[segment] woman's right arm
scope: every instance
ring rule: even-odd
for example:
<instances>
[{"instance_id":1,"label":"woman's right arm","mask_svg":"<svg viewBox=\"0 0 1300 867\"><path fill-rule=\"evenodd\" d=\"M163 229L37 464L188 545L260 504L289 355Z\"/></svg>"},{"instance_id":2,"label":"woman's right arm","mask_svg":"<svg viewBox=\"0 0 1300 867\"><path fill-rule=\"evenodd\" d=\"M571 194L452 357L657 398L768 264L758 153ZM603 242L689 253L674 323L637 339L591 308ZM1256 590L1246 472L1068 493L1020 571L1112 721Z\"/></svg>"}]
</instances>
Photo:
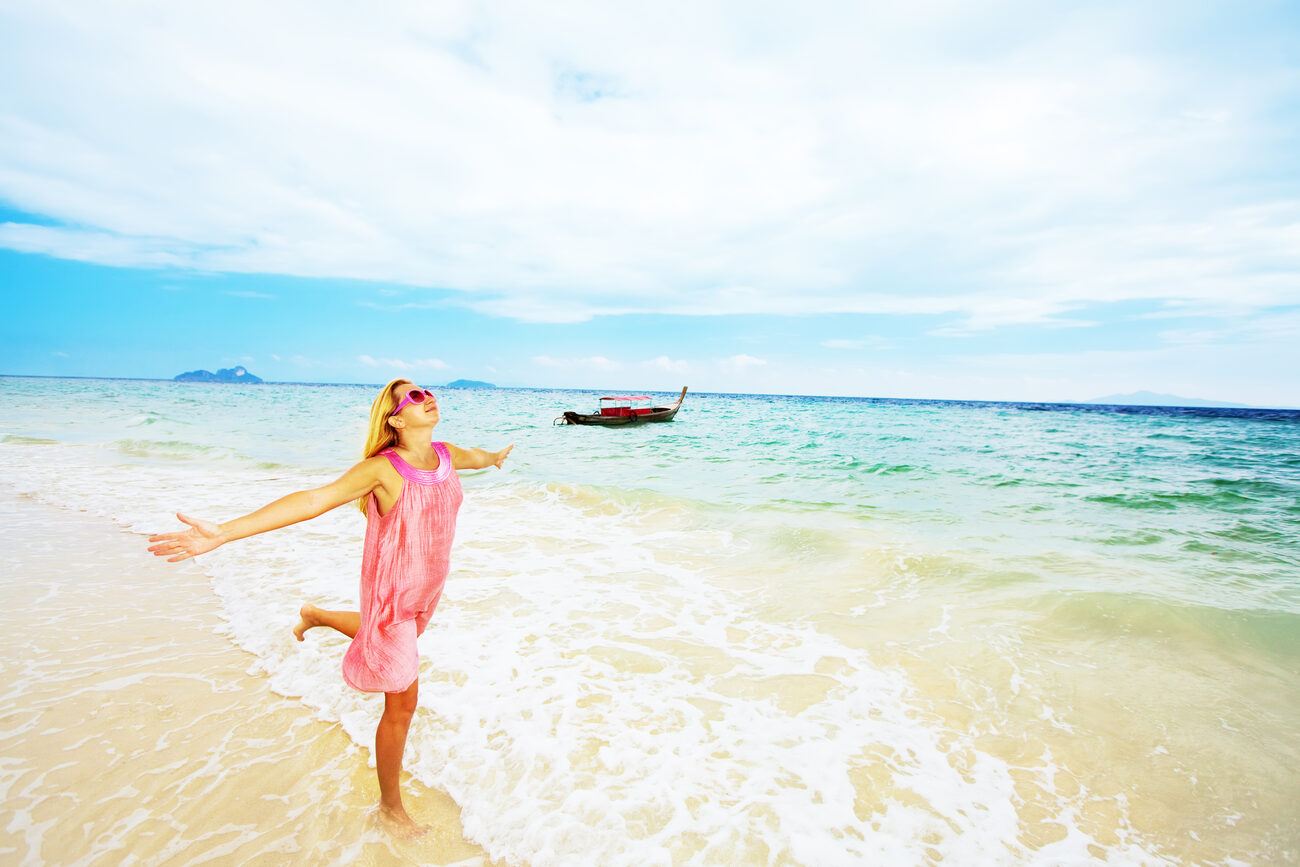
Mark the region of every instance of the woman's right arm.
<instances>
[{"instance_id":1,"label":"woman's right arm","mask_svg":"<svg viewBox=\"0 0 1300 867\"><path fill-rule=\"evenodd\" d=\"M313 518L373 491L379 484L378 465L384 458L374 457L359 462L333 482L319 488L295 492L282 497L251 513L221 524L192 519L178 512L177 517L191 526L188 531L151 536L148 541L158 543L148 549L157 556L168 556L168 562L177 562L212 550L227 542L270 531Z\"/></svg>"}]
</instances>

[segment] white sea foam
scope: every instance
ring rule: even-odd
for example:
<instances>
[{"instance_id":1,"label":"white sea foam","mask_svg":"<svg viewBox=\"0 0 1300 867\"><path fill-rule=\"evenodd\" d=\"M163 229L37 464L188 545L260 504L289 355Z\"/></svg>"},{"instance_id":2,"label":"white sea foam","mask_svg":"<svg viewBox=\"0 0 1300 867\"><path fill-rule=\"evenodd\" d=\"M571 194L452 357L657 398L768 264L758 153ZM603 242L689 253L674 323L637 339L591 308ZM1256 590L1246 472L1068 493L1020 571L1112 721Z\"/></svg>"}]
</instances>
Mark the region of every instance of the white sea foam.
<instances>
[{"instance_id":1,"label":"white sea foam","mask_svg":"<svg viewBox=\"0 0 1300 867\"><path fill-rule=\"evenodd\" d=\"M765 863L784 856L809 865L943 860L958 863L1085 861L1101 853L1113 863L1151 863L1159 858L1130 834L1105 847L1082 830L1077 814L1089 793L1056 794L1050 753L1030 768L1055 806L1050 818L1067 830L1063 838L1034 851L1021 843L1014 766L978 748L971 733L943 725L901 668L878 664L867 649L836 638L797 616L771 617L772 606L801 586L738 574L716 564L754 555L753 540L668 506L604 498L573 486L514 482L502 474L469 476L449 583L432 625L422 638L421 713L408 741L405 764L423 782L444 789L461 805L464 831L497 858L535 864ZM345 687L338 672L346 638L317 629L300 645L289 634L300 602L355 609L363 525L357 510L346 506L309 523L238 542L176 568L201 569L224 605L230 639L255 655L254 668L369 750L382 703ZM324 483L335 474L275 476L230 459L216 475L180 462L119 463L94 447L0 444L0 465L8 486L47 501L100 514L137 533L179 529L173 511L222 521L291 491ZM855 614L865 631L890 591L876 586ZM907 559L884 555L896 564L899 593L910 593ZM933 639L948 640L951 611L945 608ZM45 830L29 821L28 836Z\"/></svg>"}]
</instances>

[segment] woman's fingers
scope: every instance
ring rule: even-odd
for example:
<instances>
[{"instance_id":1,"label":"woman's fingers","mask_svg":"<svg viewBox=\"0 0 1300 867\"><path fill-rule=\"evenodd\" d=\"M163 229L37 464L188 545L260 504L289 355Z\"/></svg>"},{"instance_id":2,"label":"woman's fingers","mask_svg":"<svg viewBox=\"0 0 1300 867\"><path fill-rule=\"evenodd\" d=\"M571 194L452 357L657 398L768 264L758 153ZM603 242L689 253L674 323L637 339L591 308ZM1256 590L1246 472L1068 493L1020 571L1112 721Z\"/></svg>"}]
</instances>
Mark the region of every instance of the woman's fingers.
<instances>
[{"instance_id":1,"label":"woman's fingers","mask_svg":"<svg viewBox=\"0 0 1300 867\"><path fill-rule=\"evenodd\" d=\"M148 551L159 557L167 557L172 554L168 562L176 562L194 556L197 551L198 541L193 530L181 533L162 534L150 537L149 541L157 543L148 547Z\"/></svg>"},{"instance_id":2,"label":"woman's fingers","mask_svg":"<svg viewBox=\"0 0 1300 867\"><path fill-rule=\"evenodd\" d=\"M150 537L148 541L157 543L148 549L153 550L175 544L182 543L187 534L181 533L168 534Z\"/></svg>"},{"instance_id":3,"label":"woman's fingers","mask_svg":"<svg viewBox=\"0 0 1300 867\"><path fill-rule=\"evenodd\" d=\"M147 550L156 556L167 558L167 562L174 563L189 559L209 549L202 542L204 535L198 522L178 512L177 517L190 524L191 528L181 532L158 534L148 537L148 541L152 543Z\"/></svg>"},{"instance_id":4,"label":"woman's fingers","mask_svg":"<svg viewBox=\"0 0 1300 867\"><path fill-rule=\"evenodd\" d=\"M180 513L176 513L177 518L183 522L191 526L185 530L169 533L156 534L149 537L148 542L163 542L182 538L187 536L191 536L197 532L202 532L199 526L202 522Z\"/></svg>"}]
</instances>

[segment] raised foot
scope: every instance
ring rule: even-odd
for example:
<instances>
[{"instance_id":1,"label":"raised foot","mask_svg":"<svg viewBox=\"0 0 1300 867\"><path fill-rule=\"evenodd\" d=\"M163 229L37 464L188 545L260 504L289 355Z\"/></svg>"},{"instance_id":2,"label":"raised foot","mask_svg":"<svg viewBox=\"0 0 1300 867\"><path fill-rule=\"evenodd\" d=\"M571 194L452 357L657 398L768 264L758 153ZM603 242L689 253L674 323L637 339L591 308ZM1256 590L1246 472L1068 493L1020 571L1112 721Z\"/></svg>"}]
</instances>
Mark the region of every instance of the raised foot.
<instances>
[{"instance_id":1,"label":"raised foot","mask_svg":"<svg viewBox=\"0 0 1300 867\"><path fill-rule=\"evenodd\" d=\"M381 804L378 809L378 814L383 825L389 833L402 839L411 839L424 836L431 830L433 826L416 823L402 807L391 809Z\"/></svg>"},{"instance_id":2,"label":"raised foot","mask_svg":"<svg viewBox=\"0 0 1300 867\"><path fill-rule=\"evenodd\" d=\"M320 609L309 603L303 605L300 609L300 620L293 628L293 633L296 639L300 642L304 640L304 634L306 630L321 625L318 615Z\"/></svg>"}]
</instances>

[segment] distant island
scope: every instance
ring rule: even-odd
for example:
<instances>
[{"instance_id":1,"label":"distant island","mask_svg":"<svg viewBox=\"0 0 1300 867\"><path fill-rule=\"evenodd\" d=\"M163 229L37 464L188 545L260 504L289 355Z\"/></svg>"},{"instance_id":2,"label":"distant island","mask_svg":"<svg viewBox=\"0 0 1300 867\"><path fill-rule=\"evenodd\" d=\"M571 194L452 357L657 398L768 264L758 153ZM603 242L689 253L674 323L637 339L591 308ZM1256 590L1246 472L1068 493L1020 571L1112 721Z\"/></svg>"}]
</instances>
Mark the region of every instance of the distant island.
<instances>
[{"instance_id":1,"label":"distant island","mask_svg":"<svg viewBox=\"0 0 1300 867\"><path fill-rule=\"evenodd\" d=\"M219 369L215 374L206 370L197 370L183 373L174 377L173 381L182 382L231 383L263 383L262 379L250 373L243 366L227 369Z\"/></svg>"},{"instance_id":2,"label":"distant island","mask_svg":"<svg viewBox=\"0 0 1300 867\"><path fill-rule=\"evenodd\" d=\"M495 389L495 385L487 382L464 379L460 379L447 383L444 388L469 389Z\"/></svg>"},{"instance_id":3,"label":"distant island","mask_svg":"<svg viewBox=\"0 0 1300 867\"><path fill-rule=\"evenodd\" d=\"M1174 395L1157 393L1146 391L1139 391L1130 394L1112 395L1092 399L1082 402L1088 404L1131 405L1142 406L1190 407L1248 408L1248 405L1235 403L1189 398Z\"/></svg>"}]
</instances>

